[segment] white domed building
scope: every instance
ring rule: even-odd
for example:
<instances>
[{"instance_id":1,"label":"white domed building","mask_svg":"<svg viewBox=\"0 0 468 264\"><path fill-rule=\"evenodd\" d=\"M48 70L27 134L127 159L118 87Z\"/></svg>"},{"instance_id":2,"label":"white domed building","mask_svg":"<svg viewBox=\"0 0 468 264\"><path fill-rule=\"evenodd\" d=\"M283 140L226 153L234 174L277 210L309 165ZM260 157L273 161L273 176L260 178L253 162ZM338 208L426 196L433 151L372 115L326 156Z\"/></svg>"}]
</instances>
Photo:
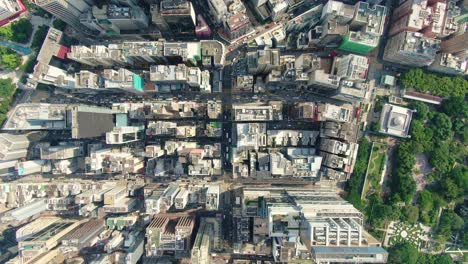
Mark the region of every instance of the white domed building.
<instances>
[{"instance_id":1,"label":"white domed building","mask_svg":"<svg viewBox=\"0 0 468 264\"><path fill-rule=\"evenodd\" d=\"M399 137L409 137L409 132L412 116L415 111L410 109L390 104L385 104L382 110L380 121L380 133L386 134Z\"/></svg>"}]
</instances>

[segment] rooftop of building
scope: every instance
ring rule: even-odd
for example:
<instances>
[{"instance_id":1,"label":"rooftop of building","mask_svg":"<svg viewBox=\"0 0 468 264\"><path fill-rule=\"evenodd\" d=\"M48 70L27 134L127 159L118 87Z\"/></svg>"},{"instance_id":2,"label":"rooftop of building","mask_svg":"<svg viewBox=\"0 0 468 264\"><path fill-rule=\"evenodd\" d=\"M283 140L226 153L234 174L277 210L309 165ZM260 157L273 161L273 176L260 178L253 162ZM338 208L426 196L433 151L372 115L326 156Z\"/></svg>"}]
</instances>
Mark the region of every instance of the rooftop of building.
<instances>
[{"instance_id":1,"label":"rooftop of building","mask_svg":"<svg viewBox=\"0 0 468 264\"><path fill-rule=\"evenodd\" d=\"M191 3L189 1L185 0L164 0L160 2L161 12L163 15L166 14L173 14L177 15L190 14Z\"/></svg>"},{"instance_id":2,"label":"rooftop of building","mask_svg":"<svg viewBox=\"0 0 468 264\"><path fill-rule=\"evenodd\" d=\"M202 54L201 54L203 61L206 57L207 58L209 59L211 64L211 58L213 59L213 63L216 64L222 64L224 63L225 55L224 57L225 51L225 46L221 42L214 40L207 40L205 41L201 41L201 50Z\"/></svg>"},{"instance_id":3,"label":"rooftop of building","mask_svg":"<svg viewBox=\"0 0 468 264\"><path fill-rule=\"evenodd\" d=\"M100 219L90 219L90 220L83 223L78 226L70 232L63 237L62 240L66 240L81 239L82 237L86 237L91 232L95 231L96 229L103 228L104 226L104 220Z\"/></svg>"},{"instance_id":4,"label":"rooftop of building","mask_svg":"<svg viewBox=\"0 0 468 264\"><path fill-rule=\"evenodd\" d=\"M346 36L349 40L350 41L370 46L377 46L379 42L379 36L367 32L359 31L349 31L349 32Z\"/></svg>"},{"instance_id":5,"label":"rooftop of building","mask_svg":"<svg viewBox=\"0 0 468 264\"><path fill-rule=\"evenodd\" d=\"M183 64L178 64L180 65L155 65L151 66L150 71L150 80L153 81L165 82L172 81L186 81L188 80L189 70L191 70L192 69L188 67Z\"/></svg>"},{"instance_id":6,"label":"rooftop of building","mask_svg":"<svg viewBox=\"0 0 468 264\"><path fill-rule=\"evenodd\" d=\"M466 58L459 57L449 53L441 53L438 61L437 59L435 63L439 63L440 66L452 69L457 72L464 74L468 74L468 59Z\"/></svg>"},{"instance_id":7,"label":"rooftop of building","mask_svg":"<svg viewBox=\"0 0 468 264\"><path fill-rule=\"evenodd\" d=\"M380 121L381 127L379 132L391 135L401 137L408 137L412 116L414 110L413 110L399 106L389 104L385 104L382 110Z\"/></svg>"},{"instance_id":8,"label":"rooftop of building","mask_svg":"<svg viewBox=\"0 0 468 264\"><path fill-rule=\"evenodd\" d=\"M164 46L165 43L162 41L153 41L135 42L128 41L120 43L120 47L125 55L130 56L145 56L143 55L152 56L163 56Z\"/></svg>"},{"instance_id":9,"label":"rooftop of building","mask_svg":"<svg viewBox=\"0 0 468 264\"><path fill-rule=\"evenodd\" d=\"M155 217L152 221L147 228L152 229L160 229L165 228L168 223L170 220L169 218L165 217Z\"/></svg>"},{"instance_id":10,"label":"rooftop of building","mask_svg":"<svg viewBox=\"0 0 468 264\"><path fill-rule=\"evenodd\" d=\"M403 97L409 99L421 101L433 104L440 105L443 100L443 98L429 94L425 93L418 92L413 90L411 91L405 90L404 93Z\"/></svg>"},{"instance_id":11,"label":"rooftop of building","mask_svg":"<svg viewBox=\"0 0 468 264\"><path fill-rule=\"evenodd\" d=\"M25 239L24 242L39 242L46 241L51 238L55 236L74 224L76 222L70 221L58 221L60 222L55 222L49 225L43 229L36 233L30 237Z\"/></svg>"},{"instance_id":12,"label":"rooftop of building","mask_svg":"<svg viewBox=\"0 0 468 264\"><path fill-rule=\"evenodd\" d=\"M179 219L177 223L176 228L180 228L193 227L194 223L194 219L192 217L188 216L184 216L180 218Z\"/></svg>"},{"instance_id":13,"label":"rooftop of building","mask_svg":"<svg viewBox=\"0 0 468 264\"><path fill-rule=\"evenodd\" d=\"M250 24L250 20L246 13L244 12L240 12L233 15L227 19L226 23L230 30L231 31L235 31L249 24Z\"/></svg>"},{"instance_id":14,"label":"rooftop of building","mask_svg":"<svg viewBox=\"0 0 468 264\"><path fill-rule=\"evenodd\" d=\"M404 40L403 44L400 49L405 51L423 54L430 54L434 56L440 48L440 40L426 37L422 34L417 32L402 32L398 34L403 34Z\"/></svg>"},{"instance_id":15,"label":"rooftop of building","mask_svg":"<svg viewBox=\"0 0 468 264\"><path fill-rule=\"evenodd\" d=\"M339 77L347 77L351 80L366 80L368 72L369 64L369 58L362 56L351 54L341 57L335 57L335 63L334 61L335 66L339 72L338 73ZM340 74L344 74L343 76Z\"/></svg>"},{"instance_id":16,"label":"rooftop of building","mask_svg":"<svg viewBox=\"0 0 468 264\"><path fill-rule=\"evenodd\" d=\"M53 56L57 56L63 48L61 44L60 44L62 39L63 33L62 31L56 29L51 27L48 32L44 41L37 57L37 61L44 64L49 64Z\"/></svg>"},{"instance_id":17,"label":"rooftop of building","mask_svg":"<svg viewBox=\"0 0 468 264\"><path fill-rule=\"evenodd\" d=\"M322 11L321 19L323 20L324 18L328 16L335 17L342 17L350 19L353 17L355 11L354 6L346 4L342 2L338 1L328 1L325 5Z\"/></svg>"},{"instance_id":18,"label":"rooftop of building","mask_svg":"<svg viewBox=\"0 0 468 264\"><path fill-rule=\"evenodd\" d=\"M109 5L107 9L107 14L109 19L127 19L134 18L135 16L135 9L134 9L130 7L126 7L114 5Z\"/></svg>"},{"instance_id":19,"label":"rooftop of building","mask_svg":"<svg viewBox=\"0 0 468 264\"><path fill-rule=\"evenodd\" d=\"M79 106L72 109L72 138L81 138L98 137L104 135L106 132L111 131L114 126L113 116L110 109L99 107ZM92 126L88 124L93 124Z\"/></svg>"},{"instance_id":20,"label":"rooftop of building","mask_svg":"<svg viewBox=\"0 0 468 264\"><path fill-rule=\"evenodd\" d=\"M386 7L378 5L371 6L369 3L360 1L356 5L356 16L355 18L357 21L366 23L365 30L366 32L378 35L381 35L383 32L386 16Z\"/></svg>"},{"instance_id":21,"label":"rooftop of building","mask_svg":"<svg viewBox=\"0 0 468 264\"><path fill-rule=\"evenodd\" d=\"M166 42L164 45L164 56L168 56L169 57L174 56L178 56L182 57L183 60L194 59L198 56L200 55L200 42Z\"/></svg>"},{"instance_id":22,"label":"rooftop of building","mask_svg":"<svg viewBox=\"0 0 468 264\"><path fill-rule=\"evenodd\" d=\"M14 134L0 133L0 147L1 151L6 151L10 149L11 147L15 148L15 145L19 143L29 143L30 142L26 135L20 134L16 135Z\"/></svg>"},{"instance_id":23,"label":"rooftop of building","mask_svg":"<svg viewBox=\"0 0 468 264\"><path fill-rule=\"evenodd\" d=\"M33 129L67 129L66 117L67 105L57 104L33 103L26 103L24 104L18 104L13 111L9 118L4 125L4 129L10 130Z\"/></svg>"},{"instance_id":24,"label":"rooftop of building","mask_svg":"<svg viewBox=\"0 0 468 264\"><path fill-rule=\"evenodd\" d=\"M334 254L338 255L359 254L389 254L381 247L374 247L362 246L358 247L358 246L353 247L347 246L312 246L312 249L313 253L318 254Z\"/></svg>"},{"instance_id":25,"label":"rooftop of building","mask_svg":"<svg viewBox=\"0 0 468 264\"><path fill-rule=\"evenodd\" d=\"M431 3L430 1L424 0L412 0L410 3L411 5L409 14L407 14L408 8L407 6L402 4L401 8L397 8L394 16L400 16L402 20L396 21L397 25L403 23L405 24L401 26L406 26L414 29L419 31L425 28L427 32L429 28L431 33L441 34L444 28L443 27L446 10L446 3L440 2Z\"/></svg>"},{"instance_id":26,"label":"rooftop of building","mask_svg":"<svg viewBox=\"0 0 468 264\"><path fill-rule=\"evenodd\" d=\"M343 98L348 98L353 100L364 101L368 99L369 99L370 93L370 87L369 83L356 81L343 80L340 84L339 89L337 96L341 96Z\"/></svg>"}]
</instances>

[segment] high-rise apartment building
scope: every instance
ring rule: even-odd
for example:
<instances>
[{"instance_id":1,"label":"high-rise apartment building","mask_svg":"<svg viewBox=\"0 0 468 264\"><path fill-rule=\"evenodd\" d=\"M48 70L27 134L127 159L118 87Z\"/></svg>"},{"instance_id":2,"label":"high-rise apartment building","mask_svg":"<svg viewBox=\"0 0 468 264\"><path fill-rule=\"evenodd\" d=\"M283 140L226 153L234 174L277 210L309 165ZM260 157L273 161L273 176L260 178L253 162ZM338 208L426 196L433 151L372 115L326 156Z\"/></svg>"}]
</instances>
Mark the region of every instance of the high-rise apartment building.
<instances>
[{"instance_id":1,"label":"high-rise apartment building","mask_svg":"<svg viewBox=\"0 0 468 264\"><path fill-rule=\"evenodd\" d=\"M340 57L335 57L334 64L333 62L333 67L336 72L335 73L338 77L353 81L357 80L362 81L366 81L367 77L369 65L369 60L367 57L351 54Z\"/></svg>"},{"instance_id":2,"label":"high-rise apartment building","mask_svg":"<svg viewBox=\"0 0 468 264\"><path fill-rule=\"evenodd\" d=\"M389 33L391 36L399 33L405 31L421 32L427 37L441 37L444 32L444 20L447 8L447 4L443 1L412 0L408 0L401 3L393 12L392 23Z\"/></svg>"},{"instance_id":3,"label":"high-rise apartment building","mask_svg":"<svg viewBox=\"0 0 468 264\"><path fill-rule=\"evenodd\" d=\"M196 15L192 3L186 0L164 0L160 3L159 10L159 15L162 19L163 23L167 25L167 29L173 33L171 34L178 35L176 34L190 35L195 33L196 21ZM163 31L163 29L160 30Z\"/></svg>"},{"instance_id":4,"label":"high-rise apartment building","mask_svg":"<svg viewBox=\"0 0 468 264\"><path fill-rule=\"evenodd\" d=\"M18 5L18 1L16 0L1 0L0 3L0 20L3 20L8 18L12 16L21 10L20 6Z\"/></svg>"},{"instance_id":5,"label":"high-rise apartment building","mask_svg":"<svg viewBox=\"0 0 468 264\"><path fill-rule=\"evenodd\" d=\"M386 7L378 5L372 6L365 2L357 2L354 6L335 1L328 1L323 8L321 17L322 23L322 33L320 38L319 45L326 46L334 46L339 45L339 49L355 53L366 54L378 46L380 37L383 33L384 25L386 17Z\"/></svg>"},{"instance_id":6,"label":"high-rise apartment building","mask_svg":"<svg viewBox=\"0 0 468 264\"><path fill-rule=\"evenodd\" d=\"M467 58L468 56L468 44L467 46L468 38L468 22L463 22L465 23L460 23L458 26L458 30L452 35L447 39L442 41L440 44L441 46L441 50L446 53L450 53L458 56L463 58Z\"/></svg>"},{"instance_id":7,"label":"high-rise apartment building","mask_svg":"<svg viewBox=\"0 0 468 264\"><path fill-rule=\"evenodd\" d=\"M468 58L464 58L454 55L450 53L438 53L435 58L434 63L429 66L430 70L442 73L456 75L464 75L468 74Z\"/></svg>"},{"instance_id":8,"label":"high-rise apartment building","mask_svg":"<svg viewBox=\"0 0 468 264\"><path fill-rule=\"evenodd\" d=\"M114 5L110 5L107 9L107 20L117 27L120 31L133 30L138 30L147 28L149 24L149 20L148 16L144 13L143 9L139 7L123 7Z\"/></svg>"},{"instance_id":9,"label":"high-rise apartment building","mask_svg":"<svg viewBox=\"0 0 468 264\"><path fill-rule=\"evenodd\" d=\"M421 33L405 31L406 32L401 32L389 39L386 45L383 58L387 61L410 66L419 67L427 66L434 62L436 54L440 48L440 40L425 37Z\"/></svg>"},{"instance_id":10,"label":"high-rise apartment building","mask_svg":"<svg viewBox=\"0 0 468 264\"><path fill-rule=\"evenodd\" d=\"M34 3L56 17L62 20L71 26L76 30L83 33L87 34L92 35L96 33L93 29L87 27L80 23L80 15L84 14L91 8L94 3L94 0L33 0L33 4Z\"/></svg>"},{"instance_id":11,"label":"high-rise apartment building","mask_svg":"<svg viewBox=\"0 0 468 264\"><path fill-rule=\"evenodd\" d=\"M386 17L386 7L378 5L372 6L365 2L358 2L354 8L354 12L353 19L350 24L350 31L343 37L343 41L339 48L344 50L361 54L366 54L378 46L380 37L383 33L384 25Z\"/></svg>"},{"instance_id":12,"label":"high-rise apartment building","mask_svg":"<svg viewBox=\"0 0 468 264\"><path fill-rule=\"evenodd\" d=\"M28 138L24 135L3 134L3 132L0 136L0 161L14 160L26 157L30 141L29 142Z\"/></svg>"}]
</instances>

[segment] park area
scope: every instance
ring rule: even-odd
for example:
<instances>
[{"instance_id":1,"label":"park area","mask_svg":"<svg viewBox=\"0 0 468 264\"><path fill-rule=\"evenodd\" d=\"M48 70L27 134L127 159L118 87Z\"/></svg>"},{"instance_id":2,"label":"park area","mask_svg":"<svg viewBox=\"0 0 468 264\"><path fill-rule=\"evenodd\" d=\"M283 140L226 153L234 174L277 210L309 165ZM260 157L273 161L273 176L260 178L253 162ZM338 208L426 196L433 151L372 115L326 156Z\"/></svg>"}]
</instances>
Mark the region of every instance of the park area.
<instances>
[{"instance_id":1,"label":"park area","mask_svg":"<svg viewBox=\"0 0 468 264\"><path fill-rule=\"evenodd\" d=\"M387 148L386 144L379 143L377 142L373 142L365 179L362 195L362 198L365 199L369 195L373 193L381 193L382 189L383 174L385 169L387 156Z\"/></svg>"}]
</instances>

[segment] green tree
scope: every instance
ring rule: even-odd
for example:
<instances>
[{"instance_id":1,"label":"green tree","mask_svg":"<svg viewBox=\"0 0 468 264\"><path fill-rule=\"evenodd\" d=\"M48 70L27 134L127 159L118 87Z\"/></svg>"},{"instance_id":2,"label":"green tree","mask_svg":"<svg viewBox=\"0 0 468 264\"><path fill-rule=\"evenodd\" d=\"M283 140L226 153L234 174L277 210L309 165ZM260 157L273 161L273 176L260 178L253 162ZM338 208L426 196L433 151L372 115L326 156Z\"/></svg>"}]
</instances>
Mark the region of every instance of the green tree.
<instances>
[{"instance_id":1,"label":"green tree","mask_svg":"<svg viewBox=\"0 0 468 264\"><path fill-rule=\"evenodd\" d=\"M373 108L374 112L378 112L382 111L384 105L388 100L388 98L386 97L377 97L375 101L374 110Z\"/></svg>"},{"instance_id":2,"label":"green tree","mask_svg":"<svg viewBox=\"0 0 468 264\"><path fill-rule=\"evenodd\" d=\"M53 26L56 30L57 29L61 31L64 31L67 25L65 22L60 19L56 18L53 22Z\"/></svg>"},{"instance_id":3,"label":"green tree","mask_svg":"<svg viewBox=\"0 0 468 264\"><path fill-rule=\"evenodd\" d=\"M409 223L413 224L416 223L419 217L419 211L418 207L409 205L408 205L404 207L403 206L402 215L402 220Z\"/></svg>"},{"instance_id":4,"label":"green tree","mask_svg":"<svg viewBox=\"0 0 468 264\"><path fill-rule=\"evenodd\" d=\"M11 25L7 25L7 26L0 27L0 37L10 40L13 38L14 33L12 28Z\"/></svg>"},{"instance_id":5,"label":"green tree","mask_svg":"<svg viewBox=\"0 0 468 264\"><path fill-rule=\"evenodd\" d=\"M465 248L468 247L468 223L465 227L465 229L462 235L462 238L463 244Z\"/></svg>"},{"instance_id":6,"label":"green tree","mask_svg":"<svg viewBox=\"0 0 468 264\"><path fill-rule=\"evenodd\" d=\"M414 68L409 71L402 76L401 81L402 84L405 89L414 89L421 92L428 92L434 95L445 97L454 96L464 97L468 88L468 81L461 77L452 77L427 73L419 68Z\"/></svg>"},{"instance_id":7,"label":"green tree","mask_svg":"<svg viewBox=\"0 0 468 264\"><path fill-rule=\"evenodd\" d=\"M436 261L435 260L433 255L429 254L420 253L418 257L417 264L438 264L434 262Z\"/></svg>"},{"instance_id":8,"label":"green tree","mask_svg":"<svg viewBox=\"0 0 468 264\"><path fill-rule=\"evenodd\" d=\"M422 211L427 211L425 212L432 210L434 206L434 202L432 193L427 190L423 190L419 193L418 202Z\"/></svg>"},{"instance_id":9,"label":"green tree","mask_svg":"<svg viewBox=\"0 0 468 264\"><path fill-rule=\"evenodd\" d=\"M442 112L446 114L451 117L456 117L467 118L468 116L468 105L463 97L450 97L442 102L441 107Z\"/></svg>"},{"instance_id":10,"label":"green tree","mask_svg":"<svg viewBox=\"0 0 468 264\"><path fill-rule=\"evenodd\" d=\"M449 147L449 144L442 142L440 143L434 147L433 151L431 152L430 163L436 170L440 172L445 173L449 171L453 168L455 162L455 158Z\"/></svg>"},{"instance_id":11,"label":"green tree","mask_svg":"<svg viewBox=\"0 0 468 264\"><path fill-rule=\"evenodd\" d=\"M416 264L418 259L418 251L416 247L412 244L408 242L405 242L397 244L389 249L389 251L388 264Z\"/></svg>"},{"instance_id":12,"label":"green tree","mask_svg":"<svg viewBox=\"0 0 468 264\"><path fill-rule=\"evenodd\" d=\"M32 35L33 27L32 23L27 19L21 19L17 21L16 21L11 24L12 29L14 33L11 40L16 42L23 43L27 43Z\"/></svg>"},{"instance_id":13,"label":"green tree","mask_svg":"<svg viewBox=\"0 0 468 264\"><path fill-rule=\"evenodd\" d=\"M19 66L20 66L22 62L22 58L17 54L6 54L1 56L1 63L6 69L11 70L15 69Z\"/></svg>"},{"instance_id":14,"label":"green tree","mask_svg":"<svg viewBox=\"0 0 468 264\"><path fill-rule=\"evenodd\" d=\"M409 203L412 199L416 190L416 184L412 176L412 171L416 161L412 148L412 143L405 141L399 145L396 152L395 163L395 168L392 175L391 186L392 194L398 201L398 199L407 203Z\"/></svg>"},{"instance_id":15,"label":"green tree","mask_svg":"<svg viewBox=\"0 0 468 264\"><path fill-rule=\"evenodd\" d=\"M464 224L464 220L458 215L454 212L450 210L445 210L442 214L440 218L439 224L436 230L438 240L442 242L444 242L449 238L452 233L460 231L463 228Z\"/></svg>"},{"instance_id":16,"label":"green tree","mask_svg":"<svg viewBox=\"0 0 468 264\"><path fill-rule=\"evenodd\" d=\"M463 143L464 132L466 127L467 127L466 123L466 119L464 118L454 118L452 122L453 126L453 128L452 128L455 133L462 141Z\"/></svg>"},{"instance_id":17,"label":"green tree","mask_svg":"<svg viewBox=\"0 0 468 264\"><path fill-rule=\"evenodd\" d=\"M419 120L414 120L412 123L410 132L412 145L413 145L413 153L417 154L420 153L428 151L432 148L433 142L432 143L433 132L431 128L427 127L425 127L423 122Z\"/></svg>"},{"instance_id":18,"label":"green tree","mask_svg":"<svg viewBox=\"0 0 468 264\"><path fill-rule=\"evenodd\" d=\"M41 47L48 32L49 28L48 26L41 25L36 31L33 37L33 39L31 43L31 49L36 50L34 51L39 51L40 47Z\"/></svg>"},{"instance_id":19,"label":"green tree","mask_svg":"<svg viewBox=\"0 0 468 264\"><path fill-rule=\"evenodd\" d=\"M4 47L0 47L0 66L8 70L12 70L18 67L22 62L22 58L16 52L9 48Z\"/></svg>"},{"instance_id":20,"label":"green tree","mask_svg":"<svg viewBox=\"0 0 468 264\"><path fill-rule=\"evenodd\" d=\"M459 135L461 140L463 144L468 145L468 126L465 126L463 129L463 133L462 133Z\"/></svg>"},{"instance_id":21,"label":"green tree","mask_svg":"<svg viewBox=\"0 0 468 264\"><path fill-rule=\"evenodd\" d=\"M15 88L13 84L11 79L0 79L0 98L2 98L2 101L9 100L10 100L13 95L15 91Z\"/></svg>"},{"instance_id":22,"label":"green tree","mask_svg":"<svg viewBox=\"0 0 468 264\"><path fill-rule=\"evenodd\" d=\"M3 122L6 117L6 113L7 113L10 107L10 104L12 100L12 96L14 95L15 91L15 87L13 84L11 79L0 79L0 99L1 97L0 106L0 124Z\"/></svg>"},{"instance_id":23,"label":"green tree","mask_svg":"<svg viewBox=\"0 0 468 264\"><path fill-rule=\"evenodd\" d=\"M445 114L441 113L435 113L431 121L431 123L434 135L434 140L437 142L441 141L450 140L453 136L452 127L452 123L450 117Z\"/></svg>"},{"instance_id":24,"label":"green tree","mask_svg":"<svg viewBox=\"0 0 468 264\"><path fill-rule=\"evenodd\" d=\"M434 257L434 263L439 264L453 264L454 262L450 255L446 254L439 254Z\"/></svg>"},{"instance_id":25,"label":"green tree","mask_svg":"<svg viewBox=\"0 0 468 264\"><path fill-rule=\"evenodd\" d=\"M468 168L465 166L457 166L451 171L450 176L453 179L457 186L464 190L465 194L468 194Z\"/></svg>"},{"instance_id":26,"label":"green tree","mask_svg":"<svg viewBox=\"0 0 468 264\"><path fill-rule=\"evenodd\" d=\"M388 205L389 204L384 204L382 198L376 193L374 193L367 198L367 205L365 209L365 213L368 224L374 228L383 227L385 222L386 221L397 220L401 218L401 213L400 209L396 206Z\"/></svg>"},{"instance_id":27,"label":"green tree","mask_svg":"<svg viewBox=\"0 0 468 264\"><path fill-rule=\"evenodd\" d=\"M22 43L27 43L29 40L33 30L33 27L31 23L28 19L23 18L21 19L13 22L6 26L1 27L0 30L0 37L11 41Z\"/></svg>"},{"instance_id":28,"label":"green tree","mask_svg":"<svg viewBox=\"0 0 468 264\"><path fill-rule=\"evenodd\" d=\"M444 194L445 199L449 202L453 201L453 200L459 196L462 191L460 187L457 185L455 183L452 179L446 179L441 182L441 188Z\"/></svg>"},{"instance_id":29,"label":"green tree","mask_svg":"<svg viewBox=\"0 0 468 264\"><path fill-rule=\"evenodd\" d=\"M429 108L426 103L425 103L418 101L414 101L410 103L409 108L416 110L416 112L414 115L414 117L418 120L422 121L426 120L429 112Z\"/></svg>"},{"instance_id":30,"label":"green tree","mask_svg":"<svg viewBox=\"0 0 468 264\"><path fill-rule=\"evenodd\" d=\"M380 123L378 122L372 122L369 127L369 130L375 132L379 132L380 130Z\"/></svg>"}]
</instances>

